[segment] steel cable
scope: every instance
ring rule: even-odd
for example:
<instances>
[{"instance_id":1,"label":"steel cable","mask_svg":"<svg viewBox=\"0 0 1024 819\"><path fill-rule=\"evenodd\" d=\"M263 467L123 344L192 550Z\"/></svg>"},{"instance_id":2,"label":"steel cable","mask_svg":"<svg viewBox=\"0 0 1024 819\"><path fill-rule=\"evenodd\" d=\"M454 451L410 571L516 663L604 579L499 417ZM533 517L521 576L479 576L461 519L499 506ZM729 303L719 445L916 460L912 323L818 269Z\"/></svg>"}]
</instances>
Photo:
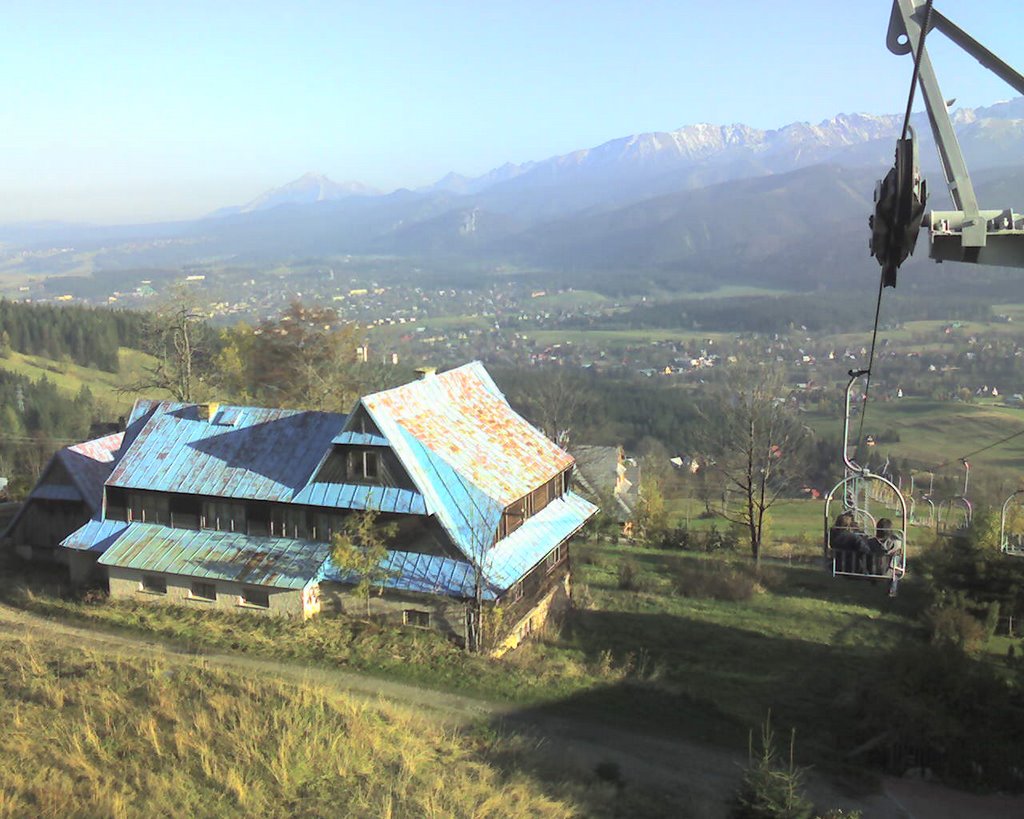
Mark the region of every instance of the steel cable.
<instances>
[{"instance_id":1,"label":"steel cable","mask_svg":"<svg viewBox=\"0 0 1024 819\"><path fill-rule=\"evenodd\" d=\"M867 405L874 361L880 313L880 309L885 279L885 273L884 268L880 279L875 311L865 387L862 402L855 453L859 463L860 450L863 440L863 433L866 416ZM927 0L924 17L915 60L902 129L901 140L906 138L920 70L926 36L928 32L932 10L933 0Z\"/></svg>"}]
</instances>

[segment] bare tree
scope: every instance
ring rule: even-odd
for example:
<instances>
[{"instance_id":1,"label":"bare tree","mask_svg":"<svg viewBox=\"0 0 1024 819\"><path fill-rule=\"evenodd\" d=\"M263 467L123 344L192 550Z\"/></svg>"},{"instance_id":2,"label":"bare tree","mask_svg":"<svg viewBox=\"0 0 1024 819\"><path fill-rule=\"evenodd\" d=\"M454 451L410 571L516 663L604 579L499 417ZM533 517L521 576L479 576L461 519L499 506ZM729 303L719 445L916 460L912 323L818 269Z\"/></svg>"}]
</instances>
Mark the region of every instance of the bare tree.
<instances>
[{"instance_id":1,"label":"bare tree","mask_svg":"<svg viewBox=\"0 0 1024 819\"><path fill-rule=\"evenodd\" d=\"M569 444L572 428L585 401L579 380L570 377L564 370L560 369L549 374L545 371L543 379L539 379L531 397L537 420L544 434L563 448Z\"/></svg>"},{"instance_id":2,"label":"bare tree","mask_svg":"<svg viewBox=\"0 0 1024 819\"><path fill-rule=\"evenodd\" d=\"M733 374L724 390L702 410L704 447L713 464L711 468L721 473L725 487L737 496L737 500L723 506L723 517L744 527L754 561L759 563L769 509L796 482L801 450L805 441L805 429L787 404L782 372L767 368L746 368Z\"/></svg>"},{"instance_id":3,"label":"bare tree","mask_svg":"<svg viewBox=\"0 0 1024 819\"><path fill-rule=\"evenodd\" d=\"M166 391L178 400L187 403L195 400L200 377L200 361L206 353L202 342L201 325L205 317L199 308L197 296L185 286L177 286L171 290L164 303L148 316L144 333L143 346L154 357L154 363L146 366L142 375L119 388L123 393L139 393L154 390Z\"/></svg>"},{"instance_id":4,"label":"bare tree","mask_svg":"<svg viewBox=\"0 0 1024 819\"><path fill-rule=\"evenodd\" d=\"M375 368L358 360L357 347L361 344L357 325L341 321L333 309L294 302L277 320L263 322L257 331L258 342L253 346L251 366L254 392L265 395L277 405L290 405L313 409L334 410L347 407L362 394L366 381L379 376Z\"/></svg>"}]
</instances>

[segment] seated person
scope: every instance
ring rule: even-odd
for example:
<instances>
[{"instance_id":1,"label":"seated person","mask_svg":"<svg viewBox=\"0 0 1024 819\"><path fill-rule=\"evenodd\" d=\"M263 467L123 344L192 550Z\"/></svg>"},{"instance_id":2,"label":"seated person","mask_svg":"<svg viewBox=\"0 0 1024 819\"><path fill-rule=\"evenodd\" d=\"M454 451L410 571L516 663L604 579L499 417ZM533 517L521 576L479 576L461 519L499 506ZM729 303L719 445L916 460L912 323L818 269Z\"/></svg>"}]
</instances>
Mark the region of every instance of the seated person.
<instances>
[{"instance_id":1,"label":"seated person","mask_svg":"<svg viewBox=\"0 0 1024 819\"><path fill-rule=\"evenodd\" d=\"M885 562L885 569L891 568L902 559L903 546L901 533L893 529L891 520L883 518L878 521L876 528L876 538L879 543L879 553L890 559Z\"/></svg>"},{"instance_id":2,"label":"seated person","mask_svg":"<svg viewBox=\"0 0 1024 819\"><path fill-rule=\"evenodd\" d=\"M863 556L870 553L869 538L863 533L857 525L854 512L846 511L839 515L829 533L829 544L835 553L837 566L840 571L864 571L859 566L863 561Z\"/></svg>"},{"instance_id":3,"label":"seated person","mask_svg":"<svg viewBox=\"0 0 1024 819\"><path fill-rule=\"evenodd\" d=\"M904 570L904 560L902 536L900 532L892 529L892 523L888 518L881 518L876 527L876 540L880 543L882 565L878 574L891 572L892 578L889 589L889 596L894 598L897 594L898 584Z\"/></svg>"}]
</instances>

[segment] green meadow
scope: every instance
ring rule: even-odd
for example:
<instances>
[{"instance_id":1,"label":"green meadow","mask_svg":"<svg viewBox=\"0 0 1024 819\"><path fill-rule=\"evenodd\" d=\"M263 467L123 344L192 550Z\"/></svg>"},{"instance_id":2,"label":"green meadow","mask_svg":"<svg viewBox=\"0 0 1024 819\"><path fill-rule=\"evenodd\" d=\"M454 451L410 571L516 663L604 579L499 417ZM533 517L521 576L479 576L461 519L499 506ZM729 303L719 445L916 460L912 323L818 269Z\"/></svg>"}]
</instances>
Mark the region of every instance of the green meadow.
<instances>
[{"instance_id":1,"label":"green meadow","mask_svg":"<svg viewBox=\"0 0 1024 819\"><path fill-rule=\"evenodd\" d=\"M57 386L62 391L72 397L85 387L91 391L94 397L111 407L114 412L127 412L135 400L135 395L120 392L119 388L142 375L147 364L153 361L152 357L140 351L121 347L118 353L120 371L116 373L81 366L70 361L58 362L48 358L12 352L5 358L0 358L0 368L25 376L35 381L45 378Z\"/></svg>"},{"instance_id":2,"label":"green meadow","mask_svg":"<svg viewBox=\"0 0 1024 819\"><path fill-rule=\"evenodd\" d=\"M872 402L868 408L864 429L865 435L879 436L891 431L898 434L899 440L879 443L877 449L880 455L909 459L923 470L945 464L943 474L963 476L957 459L1019 432L1024 433L1024 410L990 403L941 402L918 398L906 398L901 400ZM1014 483L1024 474L1024 434L1018 437L971 456L972 480L988 474L1001 482ZM842 431L841 420L812 413L805 416L806 422L820 434L840 439Z\"/></svg>"}]
</instances>

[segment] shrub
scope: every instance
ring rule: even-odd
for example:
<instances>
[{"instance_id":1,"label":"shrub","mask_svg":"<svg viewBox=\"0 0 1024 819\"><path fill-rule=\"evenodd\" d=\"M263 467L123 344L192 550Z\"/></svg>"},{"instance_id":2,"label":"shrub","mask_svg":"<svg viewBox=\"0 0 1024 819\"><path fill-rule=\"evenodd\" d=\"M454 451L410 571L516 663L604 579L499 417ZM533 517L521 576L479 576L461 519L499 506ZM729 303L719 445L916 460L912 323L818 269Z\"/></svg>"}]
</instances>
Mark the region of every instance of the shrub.
<instances>
[{"instance_id":1,"label":"shrub","mask_svg":"<svg viewBox=\"0 0 1024 819\"><path fill-rule=\"evenodd\" d=\"M979 651L988 636L986 625L981 622L969 611L965 598L960 594L950 598L944 597L924 613L924 620L929 632L930 640L933 645L946 645L955 647L968 653L975 653ZM998 618L998 608L995 616Z\"/></svg>"},{"instance_id":2,"label":"shrub","mask_svg":"<svg viewBox=\"0 0 1024 819\"><path fill-rule=\"evenodd\" d=\"M735 602L749 600L759 588L759 581L751 568L732 566L716 561L710 564L692 563L681 566L673 579L673 586L679 595L691 598L704 598Z\"/></svg>"},{"instance_id":3,"label":"shrub","mask_svg":"<svg viewBox=\"0 0 1024 819\"><path fill-rule=\"evenodd\" d=\"M1024 774L1019 763L1020 736L1024 735L1024 713L1019 705L1019 690L1005 672L990 662L976 660L951 643L931 645L906 642L884 659L862 684L850 733L843 738L849 747L864 747L863 761L874 763L898 776L910 768L927 769L945 783L978 790L997 789L1016 793L1024 789Z\"/></svg>"},{"instance_id":4,"label":"shrub","mask_svg":"<svg viewBox=\"0 0 1024 819\"><path fill-rule=\"evenodd\" d=\"M739 541L739 534L736 526L730 526L726 531L722 532L713 524L704 535L702 549L705 553L712 553L720 551L727 551L731 552L737 549Z\"/></svg>"},{"instance_id":5,"label":"shrub","mask_svg":"<svg viewBox=\"0 0 1024 819\"><path fill-rule=\"evenodd\" d=\"M678 550L687 550L692 548L694 544L694 539L686 526L683 526L664 529L661 533L658 542L653 544L656 548Z\"/></svg>"},{"instance_id":6,"label":"shrub","mask_svg":"<svg viewBox=\"0 0 1024 819\"><path fill-rule=\"evenodd\" d=\"M644 576L638 564L633 561L626 560L621 563L618 570L618 588L627 591L645 592L650 591L653 586L652 580Z\"/></svg>"},{"instance_id":7,"label":"shrub","mask_svg":"<svg viewBox=\"0 0 1024 819\"><path fill-rule=\"evenodd\" d=\"M585 610L593 608L594 604L592 595L588 584L576 582L571 586L571 599L574 607L581 610Z\"/></svg>"},{"instance_id":8,"label":"shrub","mask_svg":"<svg viewBox=\"0 0 1024 819\"><path fill-rule=\"evenodd\" d=\"M761 730L761 745L759 753L755 756L753 735L751 731L748 753L749 764L740 787L735 796L731 816L735 819L839 819L861 819L861 813L857 811L847 812L839 808L831 808L819 814L803 792L803 780L804 770L794 763L795 730L791 732L788 760L780 761L775 745L774 733L771 727L769 711Z\"/></svg>"}]
</instances>

